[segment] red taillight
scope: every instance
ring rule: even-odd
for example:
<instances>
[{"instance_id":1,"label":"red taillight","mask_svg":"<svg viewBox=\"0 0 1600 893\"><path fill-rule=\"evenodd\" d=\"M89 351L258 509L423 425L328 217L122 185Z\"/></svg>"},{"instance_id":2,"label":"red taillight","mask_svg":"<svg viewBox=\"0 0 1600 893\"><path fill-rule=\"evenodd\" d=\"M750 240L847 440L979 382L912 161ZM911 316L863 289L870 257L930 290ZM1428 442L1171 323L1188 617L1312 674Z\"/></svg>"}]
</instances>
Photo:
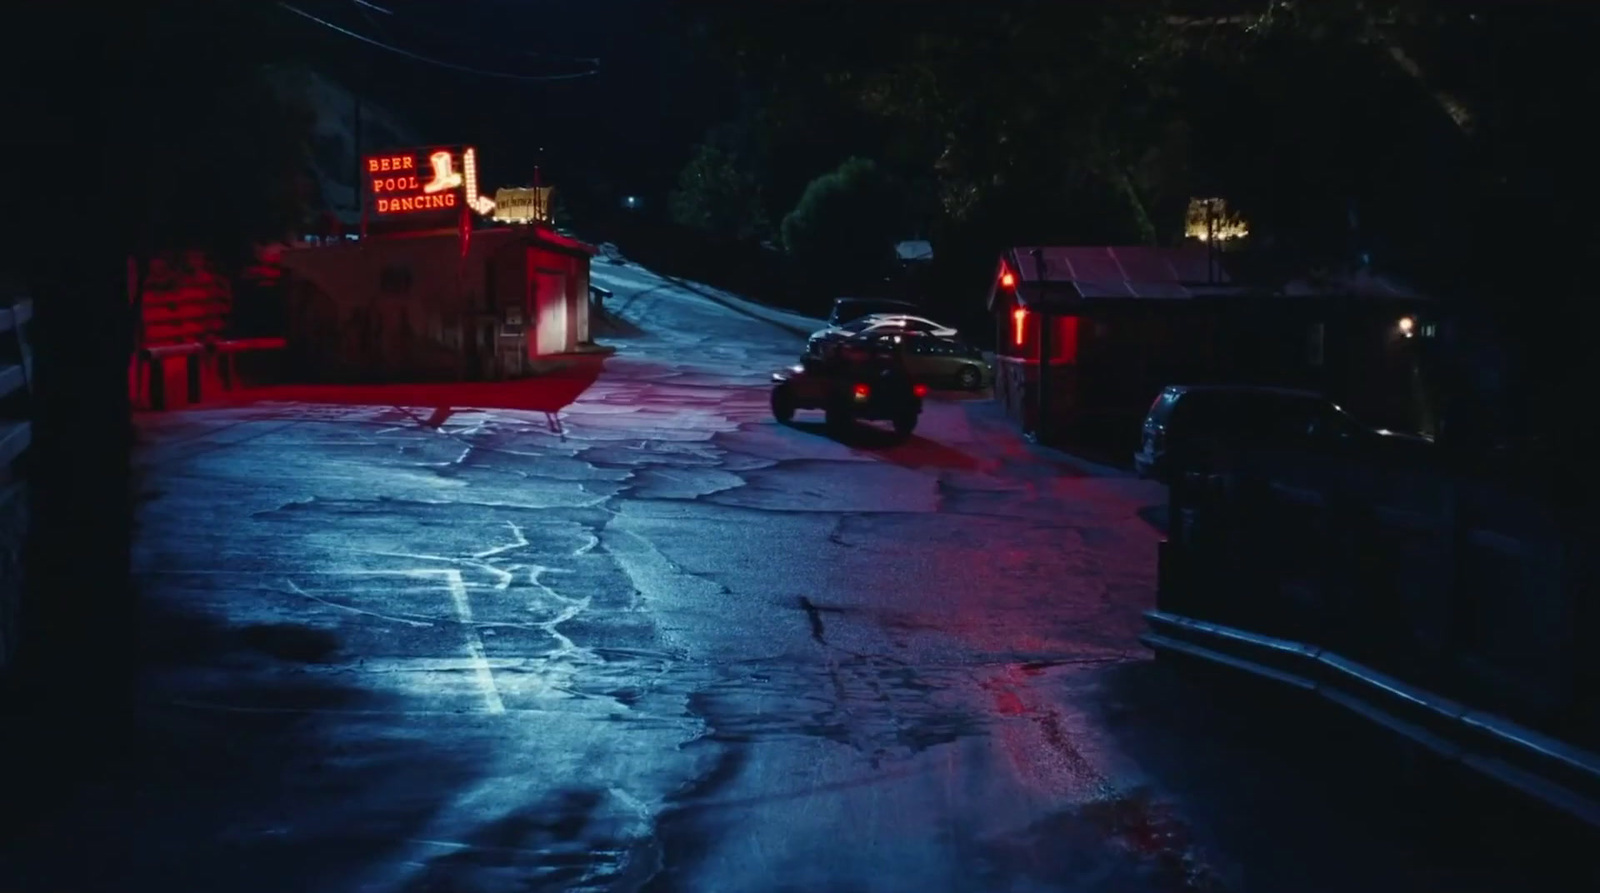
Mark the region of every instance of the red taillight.
<instances>
[{"instance_id":1,"label":"red taillight","mask_svg":"<svg viewBox=\"0 0 1600 893\"><path fill-rule=\"evenodd\" d=\"M1014 343L1018 346L1023 346L1025 339L1025 330L1027 311L1025 308L1019 307L1013 311L1014 329Z\"/></svg>"},{"instance_id":2,"label":"red taillight","mask_svg":"<svg viewBox=\"0 0 1600 893\"><path fill-rule=\"evenodd\" d=\"M923 384L915 384L913 387L913 392L916 397L921 398L926 397L929 388Z\"/></svg>"},{"instance_id":3,"label":"red taillight","mask_svg":"<svg viewBox=\"0 0 1600 893\"><path fill-rule=\"evenodd\" d=\"M864 384L858 384L854 386L854 397L858 400L866 400L870 395L870 389L868 385Z\"/></svg>"},{"instance_id":4,"label":"red taillight","mask_svg":"<svg viewBox=\"0 0 1600 893\"><path fill-rule=\"evenodd\" d=\"M1004 270L1001 275L999 281L1002 288L1009 289L1015 287L1015 275L1008 270Z\"/></svg>"}]
</instances>

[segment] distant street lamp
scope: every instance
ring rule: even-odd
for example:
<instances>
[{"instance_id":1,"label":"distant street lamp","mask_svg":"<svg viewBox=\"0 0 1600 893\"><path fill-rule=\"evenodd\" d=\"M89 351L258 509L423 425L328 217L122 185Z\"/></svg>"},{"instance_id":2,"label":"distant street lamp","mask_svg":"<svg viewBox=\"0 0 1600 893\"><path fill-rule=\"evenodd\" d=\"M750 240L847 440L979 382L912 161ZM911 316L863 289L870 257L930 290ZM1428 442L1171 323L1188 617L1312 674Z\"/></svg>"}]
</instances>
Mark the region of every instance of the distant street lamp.
<instances>
[{"instance_id":1,"label":"distant street lamp","mask_svg":"<svg viewBox=\"0 0 1600 893\"><path fill-rule=\"evenodd\" d=\"M623 207L630 210L636 210L640 208L642 203L638 196L630 195L623 198L622 203Z\"/></svg>"}]
</instances>

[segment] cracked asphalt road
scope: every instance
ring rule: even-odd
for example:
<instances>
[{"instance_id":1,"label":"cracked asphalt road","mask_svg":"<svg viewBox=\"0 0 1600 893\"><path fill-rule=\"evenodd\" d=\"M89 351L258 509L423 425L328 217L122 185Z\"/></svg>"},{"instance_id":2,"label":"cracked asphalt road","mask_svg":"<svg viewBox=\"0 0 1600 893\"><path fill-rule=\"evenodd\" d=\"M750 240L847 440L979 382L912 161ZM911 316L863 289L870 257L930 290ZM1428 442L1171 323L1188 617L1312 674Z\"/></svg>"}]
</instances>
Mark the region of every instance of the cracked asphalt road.
<instances>
[{"instance_id":1,"label":"cracked asphalt road","mask_svg":"<svg viewBox=\"0 0 1600 893\"><path fill-rule=\"evenodd\" d=\"M615 292L614 357L509 387L271 390L242 405L145 417L137 572L148 607L141 723L119 781L72 792L5 851L0 890L304 891L1281 891L1534 889L1553 861L1551 838L1525 843L1521 815L1345 725L1151 660L1135 641L1153 594L1156 532L1144 519L1164 496L1153 484L1023 444L986 399L937 398L912 441L894 446L868 431L835 443L810 422L780 427L767 414L766 375L800 348L794 336L630 267L605 267L595 277Z\"/></svg>"}]
</instances>

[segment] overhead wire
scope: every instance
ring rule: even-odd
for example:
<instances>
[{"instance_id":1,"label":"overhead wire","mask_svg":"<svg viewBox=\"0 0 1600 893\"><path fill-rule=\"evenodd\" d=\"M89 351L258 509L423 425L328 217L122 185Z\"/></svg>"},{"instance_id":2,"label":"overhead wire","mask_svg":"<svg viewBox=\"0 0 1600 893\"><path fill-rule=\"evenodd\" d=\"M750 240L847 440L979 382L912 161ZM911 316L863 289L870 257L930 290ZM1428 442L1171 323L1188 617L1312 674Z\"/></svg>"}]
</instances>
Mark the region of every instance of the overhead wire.
<instances>
[{"instance_id":1,"label":"overhead wire","mask_svg":"<svg viewBox=\"0 0 1600 893\"><path fill-rule=\"evenodd\" d=\"M395 10L362 0L349 0L354 4L361 8L362 15L379 35L390 42L395 42L391 33L373 16L371 10L390 16L396 16ZM600 61L599 57L574 55L543 50L521 50L520 56L564 60L583 63L595 67L599 67Z\"/></svg>"},{"instance_id":2,"label":"overhead wire","mask_svg":"<svg viewBox=\"0 0 1600 893\"><path fill-rule=\"evenodd\" d=\"M279 1L277 5L285 10L344 36L415 61L475 76L525 82L546 82L575 80L594 76L599 73L599 59L591 59L592 67L586 71L544 75L530 75L484 69L463 65L429 57L400 48L325 20L288 3ZM391 14L390 10L370 4L362 3L380 11Z\"/></svg>"}]
</instances>

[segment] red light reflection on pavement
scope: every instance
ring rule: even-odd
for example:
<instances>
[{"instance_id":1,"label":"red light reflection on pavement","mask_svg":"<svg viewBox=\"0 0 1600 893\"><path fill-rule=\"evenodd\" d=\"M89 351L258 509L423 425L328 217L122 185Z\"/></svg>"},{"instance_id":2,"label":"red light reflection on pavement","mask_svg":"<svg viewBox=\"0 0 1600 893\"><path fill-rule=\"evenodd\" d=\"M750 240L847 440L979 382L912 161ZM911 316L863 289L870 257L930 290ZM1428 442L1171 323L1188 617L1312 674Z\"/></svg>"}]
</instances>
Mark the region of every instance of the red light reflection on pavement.
<instances>
[{"instance_id":1,"label":"red light reflection on pavement","mask_svg":"<svg viewBox=\"0 0 1600 893\"><path fill-rule=\"evenodd\" d=\"M981 683L1001 719L995 724L998 742L1020 786L1046 802L1059 801L1065 809L1050 821L1056 838L1089 832L1104 845L1105 857L1116 861L1131 860L1159 889L1182 893L1223 893L1227 886L1205 857L1185 823L1171 806L1153 799L1147 790L1122 788L1099 769L1083 751L1089 733L1051 704L1046 689L1052 678L1038 665L1012 665ZM1018 855L1042 863L1035 868L1046 871L1044 854L1035 850Z\"/></svg>"},{"instance_id":2,"label":"red light reflection on pavement","mask_svg":"<svg viewBox=\"0 0 1600 893\"><path fill-rule=\"evenodd\" d=\"M497 409L555 413L576 401L600 376L604 357L584 357L566 367L528 378L507 381L385 384L318 385L287 385L258 388L242 393L236 403L287 402L348 406L396 406L433 408L426 424L438 428L458 409Z\"/></svg>"}]
</instances>

